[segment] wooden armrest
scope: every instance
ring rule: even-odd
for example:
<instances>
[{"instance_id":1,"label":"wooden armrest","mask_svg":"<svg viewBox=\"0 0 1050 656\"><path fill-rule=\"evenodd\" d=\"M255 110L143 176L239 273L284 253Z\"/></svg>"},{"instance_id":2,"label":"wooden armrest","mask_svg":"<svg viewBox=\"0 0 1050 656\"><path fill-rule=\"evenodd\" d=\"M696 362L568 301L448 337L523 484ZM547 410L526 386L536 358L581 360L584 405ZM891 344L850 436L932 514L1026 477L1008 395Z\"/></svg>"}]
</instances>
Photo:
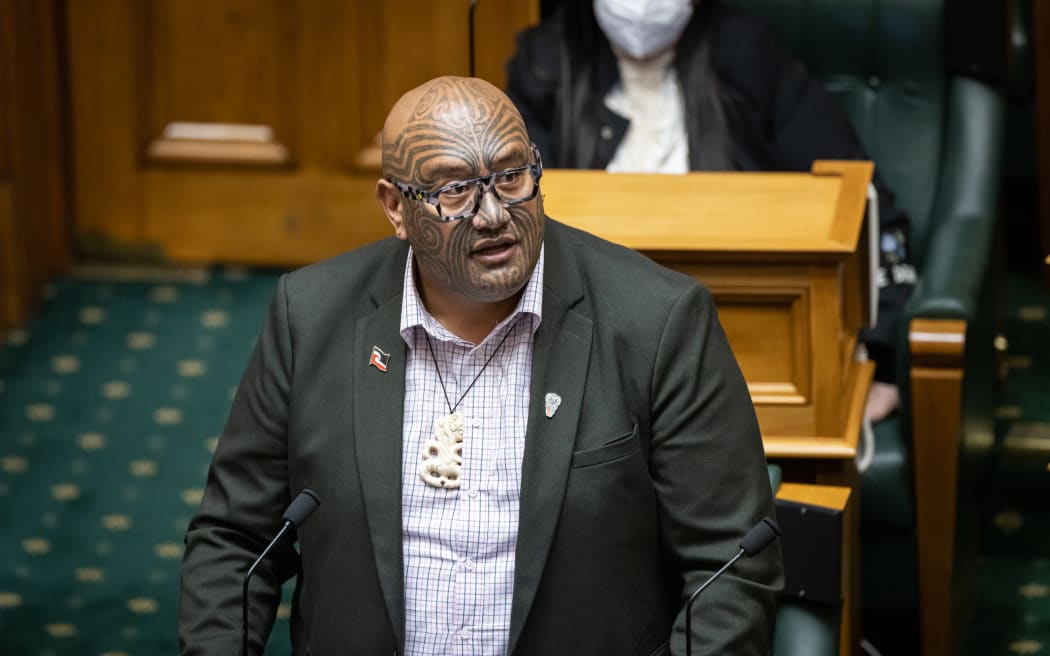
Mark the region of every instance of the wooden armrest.
<instances>
[{"instance_id":1,"label":"wooden armrest","mask_svg":"<svg viewBox=\"0 0 1050 656\"><path fill-rule=\"evenodd\" d=\"M852 490L844 486L821 485L785 482L781 484L776 496L779 499L842 511L846 510Z\"/></svg>"},{"instance_id":2,"label":"wooden armrest","mask_svg":"<svg viewBox=\"0 0 1050 656\"><path fill-rule=\"evenodd\" d=\"M952 576L954 565L954 546L960 433L962 416L962 383L967 322L955 319L915 319L910 324L909 341L911 355L912 437L916 531L917 535L919 588L922 654L949 654L952 643L951 623Z\"/></svg>"},{"instance_id":3,"label":"wooden armrest","mask_svg":"<svg viewBox=\"0 0 1050 656\"><path fill-rule=\"evenodd\" d=\"M911 322L909 334L909 343L913 367L944 367L961 366L964 350L967 324L965 320L951 319L939 319L917 318Z\"/></svg>"}]
</instances>

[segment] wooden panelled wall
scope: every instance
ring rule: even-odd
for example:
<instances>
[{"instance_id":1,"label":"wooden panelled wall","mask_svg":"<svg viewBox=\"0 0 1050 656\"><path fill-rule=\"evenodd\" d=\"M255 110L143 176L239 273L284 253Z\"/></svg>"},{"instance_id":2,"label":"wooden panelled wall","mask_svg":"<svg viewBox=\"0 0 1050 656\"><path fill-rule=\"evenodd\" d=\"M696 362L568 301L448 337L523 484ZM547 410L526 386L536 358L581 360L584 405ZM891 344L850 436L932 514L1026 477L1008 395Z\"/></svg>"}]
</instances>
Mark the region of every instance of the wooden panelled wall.
<instances>
[{"instance_id":1,"label":"wooden panelled wall","mask_svg":"<svg viewBox=\"0 0 1050 656\"><path fill-rule=\"evenodd\" d=\"M74 235L79 252L94 256L183 261L291 265L313 261L383 237L392 231L375 202L375 140L389 107L404 91L436 75L468 73L468 0L96 0L66 4L71 104ZM506 61L513 51L514 33L538 20L538 0L509 3L492 0L479 2L476 17L478 75L502 87Z\"/></svg>"},{"instance_id":2,"label":"wooden panelled wall","mask_svg":"<svg viewBox=\"0 0 1050 656\"><path fill-rule=\"evenodd\" d=\"M0 334L25 322L48 280L67 269L70 257L64 150L64 138L60 34L58 3L50 0L0 0Z\"/></svg>"}]
</instances>

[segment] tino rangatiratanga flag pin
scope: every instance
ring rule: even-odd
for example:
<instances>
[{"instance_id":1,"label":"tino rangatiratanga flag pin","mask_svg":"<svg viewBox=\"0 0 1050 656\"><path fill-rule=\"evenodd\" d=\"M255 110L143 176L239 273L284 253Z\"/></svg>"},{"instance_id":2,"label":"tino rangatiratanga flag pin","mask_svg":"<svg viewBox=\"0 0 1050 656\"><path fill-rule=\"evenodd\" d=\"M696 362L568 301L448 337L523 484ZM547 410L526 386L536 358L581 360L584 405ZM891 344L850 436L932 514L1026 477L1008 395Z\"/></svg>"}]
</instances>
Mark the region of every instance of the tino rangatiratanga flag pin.
<instances>
[{"instance_id":1,"label":"tino rangatiratanga flag pin","mask_svg":"<svg viewBox=\"0 0 1050 656\"><path fill-rule=\"evenodd\" d=\"M372 352L368 364L374 366L382 372L387 372L387 367L390 355L381 350L378 346L373 346Z\"/></svg>"}]
</instances>

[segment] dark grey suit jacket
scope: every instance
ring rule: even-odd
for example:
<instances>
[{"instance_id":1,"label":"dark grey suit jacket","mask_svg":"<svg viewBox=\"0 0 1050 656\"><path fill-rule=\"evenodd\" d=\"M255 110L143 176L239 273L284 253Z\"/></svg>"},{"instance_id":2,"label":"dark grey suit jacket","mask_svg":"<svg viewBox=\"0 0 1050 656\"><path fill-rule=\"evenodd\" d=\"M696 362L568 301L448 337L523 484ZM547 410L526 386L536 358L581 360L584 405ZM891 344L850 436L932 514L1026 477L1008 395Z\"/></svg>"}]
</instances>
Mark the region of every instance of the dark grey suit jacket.
<instances>
[{"instance_id":1,"label":"dark grey suit jacket","mask_svg":"<svg viewBox=\"0 0 1050 656\"><path fill-rule=\"evenodd\" d=\"M638 254L547 219L543 316L536 338L524 461L509 649L513 655L639 655L684 653L684 598L736 550L743 533L773 509L760 437L747 389L725 339L708 292L691 279L658 266ZM241 579L248 566L276 531L286 504L304 487L318 492L322 505L300 532L301 568L292 617L296 653L401 654L405 633L401 520L401 439L406 346L398 333L406 244L391 238L283 276L216 450L200 510L189 527L183 567L180 632L183 654L235 654L239 651ZM782 566L778 546L755 558L742 560L694 605L694 654L767 654ZM300 570L296 552L286 547L258 571L252 582L251 640L260 653L277 611L280 582ZM391 354L386 374L367 364L374 344ZM553 418L544 416L545 393L558 392L564 401Z\"/></svg>"}]
</instances>

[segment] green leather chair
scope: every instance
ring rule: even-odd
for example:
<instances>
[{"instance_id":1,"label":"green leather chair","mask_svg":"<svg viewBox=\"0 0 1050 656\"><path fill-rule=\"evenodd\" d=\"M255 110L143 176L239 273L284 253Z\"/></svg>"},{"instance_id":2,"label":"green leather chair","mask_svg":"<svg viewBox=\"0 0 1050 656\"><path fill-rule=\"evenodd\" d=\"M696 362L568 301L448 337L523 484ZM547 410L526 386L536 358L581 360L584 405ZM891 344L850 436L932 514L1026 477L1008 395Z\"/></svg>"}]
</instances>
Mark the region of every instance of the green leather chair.
<instances>
[{"instance_id":1,"label":"green leather chair","mask_svg":"<svg viewBox=\"0 0 1050 656\"><path fill-rule=\"evenodd\" d=\"M979 475L982 456L992 446L993 325L996 307L988 293L995 242L997 198L1002 164L1003 102L999 92L984 82L948 73L943 60L943 0L732 0L736 4L770 20L788 47L804 59L842 104L880 172L912 220L912 243L920 278L901 327L898 352L902 406L900 413L875 427L875 453L870 467L861 474L861 550L865 632L883 653L918 653L917 644L883 648L871 632L884 617L894 622L889 641L900 634L901 621L918 614L923 655L952 654L955 622L968 596L973 479Z\"/></svg>"}]
</instances>

